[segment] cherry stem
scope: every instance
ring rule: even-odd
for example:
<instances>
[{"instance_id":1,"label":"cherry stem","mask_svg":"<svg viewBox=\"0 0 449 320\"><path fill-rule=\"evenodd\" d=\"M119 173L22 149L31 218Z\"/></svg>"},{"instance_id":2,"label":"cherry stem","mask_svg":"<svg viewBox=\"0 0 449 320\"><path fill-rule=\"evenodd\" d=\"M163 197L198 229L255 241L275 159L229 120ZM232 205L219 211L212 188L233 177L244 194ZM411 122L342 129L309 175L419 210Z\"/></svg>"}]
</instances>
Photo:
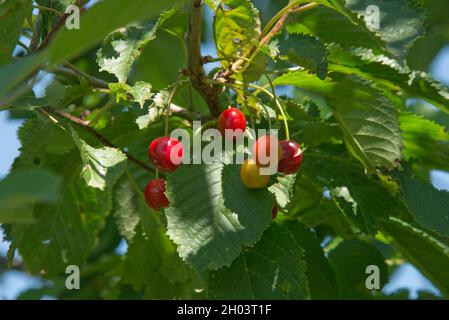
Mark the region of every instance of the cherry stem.
<instances>
[{"instance_id":1,"label":"cherry stem","mask_svg":"<svg viewBox=\"0 0 449 320\"><path fill-rule=\"evenodd\" d=\"M250 118L251 125L254 130L255 128L255 124L254 119L250 110L248 106L247 101L245 95L246 92L243 93L245 94L240 93L239 91L234 89L236 93L240 98L242 101L243 105L245 108Z\"/></svg>"},{"instance_id":2,"label":"cherry stem","mask_svg":"<svg viewBox=\"0 0 449 320\"><path fill-rule=\"evenodd\" d=\"M264 111L266 114L268 122L269 129L271 132L272 126L271 119L267 108L266 108L265 104L261 103L261 105L264 110Z\"/></svg>"},{"instance_id":3,"label":"cherry stem","mask_svg":"<svg viewBox=\"0 0 449 320\"><path fill-rule=\"evenodd\" d=\"M167 136L168 136L169 123L170 111L170 107L172 103L180 84L180 79L179 76L172 91L167 102L166 108L165 111L165 118L164 135Z\"/></svg>"},{"instance_id":4,"label":"cherry stem","mask_svg":"<svg viewBox=\"0 0 449 320\"><path fill-rule=\"evenodd\" d=\"M272 98L282 116L284 124L285 132L285 136L288 141L290 138L288 123L287 118L284 111L282 106L275 94L272 93L266 89L262 87L252 84L248 84L249 87L260 90Z\"/></svg>"}]
</instances>

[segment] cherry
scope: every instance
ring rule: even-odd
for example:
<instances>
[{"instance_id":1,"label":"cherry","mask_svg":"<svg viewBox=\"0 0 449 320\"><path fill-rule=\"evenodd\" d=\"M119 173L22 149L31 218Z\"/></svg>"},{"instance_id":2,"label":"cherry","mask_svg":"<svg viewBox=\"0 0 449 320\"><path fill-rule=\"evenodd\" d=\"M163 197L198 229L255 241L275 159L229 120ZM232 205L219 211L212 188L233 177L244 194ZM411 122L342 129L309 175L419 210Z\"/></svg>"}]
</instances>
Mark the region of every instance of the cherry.
<instances>
[{"instance_id":1,"label":"cherry","mask_svg":"<svg viewBox=\"0 0 449 320\"><path fill-rule=\"evenodd\" d=\"M241 167L241 172L240 172L242 183L248 188L253 189L257 189L264 188L268 184L270 176L266 175L260 175L260 167L252 160L245 160Z\"/></svg>"},{"instance_id":2,"label":"cherry","mask_svg":"<svg viewBox=\"0 0 449 320\"><path fill-rule=\"evenodd\" d=\"M282 149L278 140L276 137L268 135L264 135L257 140L253 146L253 157L255 161L259 166L266 167L270 166L271 161L278 162L281 157L282 153ZM278 153L272 153L277 152Z\"/></svg>"},{"instance_id":3,"label":"cherry","mask_svg":"<svg viewBox=\"0 0 449 320\"><path fill-rule=\"evenodd\" d=\"M303 154L298 143L292 140L285 140L281 142L282 151L282 155L278 165L278 173L291 174L295 172L300 168L303 158Z\"/></svg>"},{"instance_id":4,"label":"cherry","mask_svg":"<svg viewBox=\"0 0 449 320\"><path fill-rule=\"evenodd\" d=\"M149 147L148 154L150 161L160 169L169 172L173 171L180 165L182 161L183 151L181 142L176 139L164 136L157 138L150 143Z\"/></svg>"},{"instance_id":5,"label":"cherry","mask_svg":"<svg viewBox=\"0 0 449 320\"><path fill-rule=\"evenodd\" d=\"M273 208L272 209L272 219L275 220L278 214L278 208L276 204L275 204Z\"/></svg>"},{"instance_id":6,"label":"cherry","mask_svg":"<svg viewBox=\"0 0 449 320\"><path fill-rule=\"evenodd\" d=\"M159 210L168 206L169 205L169 201L165 195L166 185L166 181L163 179L152 179L147 185L145 189L145 194L144 192L146 202L150 208L155 210Z\"/></svg>"},{"instance_id":7,"label":"cherry","mask_svg":"<svg viewBox=\"0 0 449 320\"><path fill-rule=\"evenodd\" d=\"M243 113L239 110L235 108L228 108L227 110L223 111L219 117L217 127L224 137L227 128L231 130L234 135L238 129L242 130L242 134L246 128L246 119ZM235 140L235 135L234 138Z\"/></svg>"}]
</instances>

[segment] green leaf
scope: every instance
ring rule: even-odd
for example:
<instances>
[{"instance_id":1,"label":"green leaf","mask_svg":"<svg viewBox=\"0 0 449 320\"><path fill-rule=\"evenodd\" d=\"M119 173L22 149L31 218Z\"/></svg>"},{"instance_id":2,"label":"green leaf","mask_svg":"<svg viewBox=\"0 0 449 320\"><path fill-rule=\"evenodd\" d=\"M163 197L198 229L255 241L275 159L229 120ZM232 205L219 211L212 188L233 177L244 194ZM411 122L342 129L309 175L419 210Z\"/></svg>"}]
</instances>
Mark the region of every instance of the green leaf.
<instances>
[{"instance_id":1,"label":"green leaf","mask_svg":"<svg viewBox=\"0 0 449 320\"><path fill-rule=\"evenodd\" d=\"M342 133L338 125L334 124L330 124L325 122L314 121L309 123L304 127L303 136L303 140L302 140L305 145L309 145L313 147L316 147L322 144L331 143L337 143L342 141Z\"/></svg>"},{"instance_id":2,"label":"green leaf","mask_svg":"<svg viewBox=\"0 0 449 320\"><path fill-rule=\"evenodd\" d=\"M301 222L310 227L314 228L321 225L327 225L332 228L336 235L344 239L351 239L355 238L358 231L354 230L355 229L348 218L344 213L337 205L334 201L325 199L318 201L318 205L311 208L306 206L306 208L299 218ZM293 211L290 209L289 213ZM298 192L302 191L301 188ZM299 199L303 199L300 196Z\"/></svg>"},{"instance_id":3,"label":"green leaf","mask_svg":"<svg viewBox=\"0 0 449 320\"><path fill-rule=\"evenodd\" d=\"M139 129L144 129L148 127L150 125L155 122L159 119L163 112L163 109L162 109L155 107L151 107L153 108L149 108L148 114L141 116L139 116L136 120L136 124L138 125Z\"/></svg>"},{"instance_id":4,"label":"green leaf","mask_svg":"<svg viewBox=\"0 0 449 320\"><path fill-rule=\"evenodd\" d=\"M146 82L136 82L134 86L132 86L122 83L113 83L109 84L109 88L111 89L111 93L115 95L117 103L121 101L131 101L139 103L140 107L143 108L145 103L152 98L154 94L152 91L152 85Z\"/></svg>"},{"instance_id":5,"label":"green leaf","mask_svg":"<svg viewBox=\"0 0 449 320\"><path fill-rule=\"evenodd\" d=\"M402 204L390 192L378 177L366 174L364 168L346 158L318 153L305 154L305 158L309 161L304 161L302 170L314 181L320 185L330 190L330 194L337 203L344 214L359 228L366 233L370 233L374 234L380 218L390 215L400 215L405 214L406 210Z\"/></svg>"},{"instance_id":6,"label":"green leaf","mask_svg":"<svg viewBox=\"0 0 449 320\"><path fill-rule=\"evenodd\" d=\"M139 208L137 204L139 196L133 188L132 183L128 177L124 176L116 183L114 194L114 208L113 212L120 234L129 241L131 241L136 233L135 230L140 221L139 214Z\"/></svg>"},{"instance_id":7,"label":"green leaf","mask_svg":"<svg viewBox=\"0 0 449 320\"><path fill-rule=\"evenodd\" d=\"M140 290L145 283L150 283L158 278L158 270L160 267L160 261L158 261L157 249L154 244L144 238L141 232L138 232L129 245L128 250L125 256L124 270L123 281L132 285L136 290Z\"/></svg>"},{"instance_id":8,"label":"green leaf","mask_svg":"<svg viewBox=\"0 0 449 320\"><path fill-rule=\"evenodd\" d=\"M153 89L152 88L151 84L144 82L136 82L131 88L130 92L136 102L138 102L142 109L146 101L150 100L153 96L154 94L151 90Z\"/></svg>"},{"instance_id":9,"label":"green leaf","mask_svg":"<svg viewBox=\"0 0 449 320\"><path fill-rule=\"evenodd\" d=\"M435 231L444 236L449 237L449 192L436 189L431 185L405 175L401 173L398 177L402 191L402 195L409 210L419 224L424 227Z\"/></svg>"},{"instance_id":10,"label":"green leaf","mask_svg":"<svg viewBox=\"0 0 449 320\"><path fill-rule=\"evenodd\" d=\"M62 84L57 81L55 81L46 88L45 92L45 96L41 98L36 98L34 92L30 89L31 92L29 94L25 95L14 101L14 106L10 109L21 110L26 110L30 111L40 107L57 106L61 106L66 92L66 88Z\"/></svg>"},{"instance_id":11,"label":"green leaf","mask_svg":"<svg viewBox=\"0 0 449 320\"><path fill-rule=\"evenodd\" d=\"M368 168L373 169L377 166L384 167L393 167L397 165L401 157L401 135L397 110L388 99L371 87L371 82L355 77L334 74L324 81L300 71L286 74L274 80L274 85L293 85L324 96L328 99L329 104L334 107L334 116L344 135L347 146L360 161Z\"/></svg>"},{"instance_id":12,"label":"green leaf","mask_svg":"<svg viewBox=\"0 0 449 320\"><path fill-rule=\"evenodd\" d=\"M287 175L281 175L277 177L277 182L267 189L275 196L277 203L281 208L285 208L290 201L292 196L294 183L296 178L296 174L291 174Z\"/></svg>"},{"instance_id":13,"label":"green leaf","mask_svg":"<svg viewBox=\"0 0 449 320\"><path fill-rule=\"evenodd\" d=\"M384 258L377 248L370 243L358 240L345 240L329 253L329 259L337 275L338 295L338 299L371 299L370 290L366 288L366 280L370 274L366 273L367 267L372 265L378 267L380 272L380 290L388 281L388 270Z\"/></svg>"},{"instance_id":14,"label":"green leaf","mask_svg":"<svg viewBox=\"0 0 449 320\"><path fill-rule=\"evenodd\" d=\"M52 163L51 168L59 171L63 178L60 200L56 205L38 205L33 208L35 223L28 225L13 225L12 230L13 246L18 249L28 270L33 273L45 274L45 276L50 277L63 273L68 265L72 264L81 266L97 243L97 235L103 226L105 217L110 213L110 197L108 192L101 192L92 188L87 188L83 182L77 175L79 168L79 157L75 152L62 156L52 155L47 157L47 162Z\"/></svg>"},{"instance_id":15,"label":"green leaf","mask_svg":"<svg viewBox=\"0 0 449 320\"><path fill-rule=\"evenodd\" d=\"M311 298L315 300L322 300L337 299L337 288L336 275L324 253L314 233L299 222L292 220L281 221L281 225L287 229L304 251L305 255L304 256L307 266L306 276L309 284Z\"/></svg>"},{"instance_id":16,"label":"green leaf","mask_svg":"<svg viewBox=\"0 0 449 320\"><path fill-rule=\"evenodd\" d=\"M403 59L416 40L425 34L425 27L426 13L423 7L418 1L412 0L387 0L377 1L375 5L379 8L380 18L380 25L378 30L371 28L367 22L366 14L367 8L373 3L369 0L346 0L345 4L348 9L359 16L365 16L365 23L368 28L382 39L386 44L387 49L396 56ZM357 20L352 19L353 22Z\"/></svg>"},{"instance_id":17,"label":"green leaf","mask_svg":"<svg viewBox=\"0 0 449 320\"><path fill-rule=\"evenodd\" d=\"M76 4L77 0L36 0L36 3L41 6L49 7L62 12L65 12L66 9L69 5Z\"/></svg>"},{"instance_id":18,"label":"green leaf","mask_svg":"<svg viewBox=\"0 0 449 320\"><path fill-rule=\"evenodd\" d=\"M216 269L223 266L229 266L234 259L239 255L243 245L250 246L255 244L260 238L264 230L270 224L271 218L272 200L267 190L252 190L245 188L240 179L239 166L234 165L226 166L217 163L209 165L183 165L167 177L167 196L170 200L170 206L165 210L168 227L168 235L178 246L178 252L185 261L199 271L203 271L207 268Z\"/></svg>"},{"instance_id":19,"label":"green leaf","mask_svg":"<svg viewBox=\"0 0 449 320\"><path fill-rule=\"evenodd\" d=\"M75 130L71 129L73 137L80 151L82 162L83 160L83 168L81 174L88 186L102 190L103 190L107 187L112 187L124 171L126 162L126 155L119 150L112 147L94 148L87 144L85 141L81 140Z\"/></svg>"},{"instance_id":20,"label":"green leaf","mask_svg":"<svg viewBox=\"0 0 449 320\"><path fill-rule=\"evenodd\" d=\"M265 232L259 242L252 249L244 249L238 258L229 267L210 272L209 283L209 294L211 298L217 299L310 299L307 279L305 274L307 267L304 257L304 252L289 232L283 227L273 224Z\"/></svg>"},{"instance_id":21,"label":"green leaf","mask_svg":"<svg viewBox=\"0 0 449 320\"><path fill-rule=\"evenodd\" d=\"M58 172L63 177L63 183L60 189L59 200L56 204L29 204L22 212L28 211L34 218L34 223L29 225L14 224L10 233L14 248L18 248L27 268L33 273L43 273L48 277L65 271L66 266L70 264L81 265L97 243L96 235L103 226L105 217L109 212L110 201L108 192L97 192L88 187L79 179L77 174L80 170L80 158L70 135L46 119L38 117L26 121L19 131L19 136L22 145L20 157L15 160L12 172L19 172L25 169L46 167L44 169ZM40 188L46 185L45 181L37 180Z\"/></svg>"},{"instance_id":22,"label":"green leaf","mask_svg":"<svg viewBox=\"0 0 449 320\"><path fill-rule=\"evenodd\" d=\"M122 179L122 184L118 185L117 192L123 193L117 201L125 200L125 204L121 203L121 209L129 208L136 219L127 221L128 240L129 246L127 254L125 256L122 282L131 284L135 290L140 290L145 289L145 295L149 298L155 299L169 298L175 296L180 297L190 289L190 283L195 277L191 269L188 268L178 255L175 247L166 234L166 230L161 221L159 213L150 209L145 202L143 194L140 190L136 180L129 175ZM125 222L123 214L119 222L119 227L124 225L120 222ZM135 228L135 221L140 224ZM126 214L123 210L122 213Z\"/></svg>"},{"instance_id":23,"label":"green leaf","mask_svg":"<svg viewBox=\"0 0 449 320\"><path fill-rule=\"evenodd\" d=\"M141 130L146 128L150 125L157 121L162 115L167 107L168 102L169 103L171 92L167 90L162 90L156 94L153 99L153 103L149 106L148 110L148 114L142 115L144 116L139 116L136 120L137 124Z\"/></svg>"},{"instance_id":24,"label":"green leaf","mask_svg":"<svg viewBox=\"0 0 449 320\"><path fill-rule=\"evenodd\" d=\"M314 37L308 35L291 33L288 38L280 37L277 38L278 44L279 52L281 59L287 59L291 62L304 68L317 75L320 79L324 80L326 78L328 66L327 59L327 52L326 48L321 41Z\"/></svg>"},{"instance_id":25,"label":"green leaf","mask_svg":"<svg viewBox=\"0 0 449 320\"><path fill-rule=\"evenodd\" d=\"M21 153L19 157L14 160L13 169L41 168L45 166L48 167L53 159L49 158L48 155L52 154L60 156L66 154L76 146L70 136L62 129L47 119L42 117L39 117L25 121L18 131L18 135L21 145L20 149Z\"/></svg>"},{"instance_id":26,"label":"green leaf","mask_svg":"<svg viewBox=\"0 0 449 320\"><path fill-rule=\"evenodd\" d=\"M0 223L29 223L33 222L32 212L26 210L27 206L39 203L55 203L58 199L58 191L60 183L59 177L47 170L39 169L34 170L18 170L13 172L4 179L0 181Z\"/></svg>"},{"instance_id":27,"label":"green leaf","mask_svg":"<svg viewBox=\"0 0 449 320\"><path fill-rule=\"evenodd\" d=\"M185 25L184 17L180 9L175 6L171 9L162 13L155 24L137 25L131 25L126 28L119 29L110 34L103 42L102 48L97 53L97 62L101 68L100 71L106 71L116 76L120 83L126 83L135 62L140 56L145 47L156 38L157 32L161 30L165 30L171 34L178 36L180 40L184 41Z\"/></svg>"},{"instance_id":28,"label":"green leaf","mask_svg":"<svg viewBox=\"0 0 449 320\"><path fill-rule=\"evenodd\" d=\"M436 81L431 76L424 72L410 70L407 66L402 66L399 62L384 55L374 53L372 50L359 47L355 48L349 48L344 50L336 45L329 45L328 49L330 53L328 58L330 63L329 68L331 70L351 75L356 74L370 80L375 81L375 86L384 90L396 97L401 92L411 98L421 98L443 110L449 113L449 109L447 106L449 102L449 89ZM399 106L403 106L403 100L399 99Z\"/></svg>"},{"instance_id":29,"label":"green leaf","mask_svg":"<svg viewBox=\"0 0 449 320\"><path fill-rule=\"evenodd\" d=\"M449 247L447 243L430 234L421 228L396 218L390 218L389 220L382 222L382 228L394 241L394 243L406 258L409 261L417 267L434 285L438 287L446 298L449 297L449 283L447 280L449 277L449 270L447 267L449 264Z\"/></svg>"},{"instance_id":30,"label":"green leaf","mask_svg":"<svg viewBox=\"0 0 449 320\"><path fill-rule=\"evenodd\" d=\"M144 19L150 19L156 16L177 2L173 0L155 0L150 2L143 0L136 0L124 6L122 0L109 0L106 2L100 2L96 4L81 16L80 24L82 26L80 30L75 30L63 29L55 38L50 48L51 54L50 61L55 64L65 60L69 60L85 52L93 47L107 36L112 31L125 26L134 21L138 21ZM102 19L102 17L113 17L113 19ZM101 24L98 23L99 19L103 21Z\"/></svg>"},{"instance_id":31,"label":"green leaf","mask_svg":"<svg viewBox=\"0 0 449 320\"><path fill-rule=\"evenodd\" d=\"M242 78L245 83L249 83L257 81L262 75L266 73L267 65L270 59L271 58L262 51L259 51L255 56L250 63L249 62L242 73ZM238 77L238 75L234 76Z\"/></svg>"},{"instance_id":32,"label":"green leaf","mask_svg":"<svg viewBox=\"0 0 449 320\"><path fill-rule=\"evenodd\" d=\"M136 291L145 289L146 298L151 299L166 299L174 297L182 298L188 288L189 290L189 283L194 275L183 263L178 256L175 249L164 234L158 224L158 229L152 229L153 235L145 231L143 227L138 228L137 232L130 244L124 259L123 282L131 284ZM180 278L179 273L183 275Z\"/></svg>"},{"instance_id":33,"label":"green leaf","mask_svg":"<svg viewBox=\"0 0 449 320\"><path fill-rule=\"evenodd\" d=\"M185 33L187 29L188 23L187 24L188 19L188 15L187 10L183 8L182 3L179 5L175 5L173 8L162 13L161 14L157 22L157 26L158 30L163 30L177 37L184 42Z\"/></svg>"},{"instance_id":34,"label":"green leaf","mask_svg":"<svg viewBox=\"0 0 449 320\"><path fill-rule=\"evenodd\" d=\"M66 60L70 60L92 48L103 40L112 31L136 21L143 19L150 19L156 16L175 3L184 0L155 0L150 2L145 0L136 0L124 6L122 0L111 0L99 2L81 16L81 30L74 30L64 29L56 35L48 49L32 55L14 61L0 68L0 97L15 87L30 76L48 57L52 64L57 64ZM103 19L103 17L115 17L112 19ZM103 21L100 25L97 21Z\"/></svg>"},{"instance_id":35,"label":"green leaf","mask_svg":"<svg viewBox=\"0 0 449 320\"><path fill-rule=\"evenodd\" d=\"M335 10L331 4L326 4L330 7L324 6L320 6L299 15L292 15L288 18L286 28L288 32L309 34L317 37L325 43L338 43L345 47L360 46L366 46L373 49L377 52L385 52L383 45L382 40L368 29L364 23L363 19L358 18L353 14L349 17L341 13L347 11L343 8ZM354 24L351 20L355 20Z\"/></svg>"},{"instance_id":36,"label":"green leaf","mask_svg":"<svg viewBox=\"0 0 449 320\"><path fill-rule=\"evenodd\" d=\"M133 26L135 25L114 32L107 37L103 43L102 47L97 54L97 62L100 67L100 71L106 71L116 76L120 83L126 83L133 64L140 55L144 46L156 37L156 25L144 26Z\"/></svg>"},{"instance_id":37,"label":"green leaf","mask_svg":"<svg viewBox=\"0 0 449 320\"><path fill-rule=\"evenodd\" d=\"M48 51L44 51L39 53L15 60L14 60L7 64L0 66L0 105L6 104L10 101L3 101L5 95L13 89L17 87L20 83L24 81L33 73L38 69L45 59Z\"/></svg>"},{"instance_id":38,"label":"green leaf","mask_svg":"<svg viewBox=\"0 0 449 320\"><path fill-rule=\"evenodd\" d=\"M446 132L444 127L439 125L432 121L411 113L406 113L404 112L400 114L400 124L402 132L404 147L403 154L405 159L408 160L414 159L420 161L420 165L433 169L449 170L449 134Z\"/></svg>"},{"instance_id":39,"label":"green leaf","mask_svg":"<svg viewBox=\"0 0 449 320\"><path fill-rule=\"evenodd\" d=\"M367 0L321 0L324 5L299 15L291 15L287 28L288 32L305 33L317 36L326 43L338 43L346 47L358 46L373 49L377 53L384 53L388 52L403 60L416 39L424 35L425 11L421 5L415 0L385 0L374 2ZM370 5L375 5L379 10L379 30L372 24L375 14L366 14Z\"/></svg>"},{"instance_id":40,"label":"green leaf","mask_svg":"<svg viewBox=\"0 0 449 320\"><path fill-rule=\"evenodd\" d=\"M32 4L32 0L17 0L15 1L2 1L0 4L0 65L7 63L11 58L20 36L25 18L31 14Z\"/></svg>"},{"instance_id":41,"label":"green leaf","mask_svg":"<svg viewBox=\"0 0 449 320\"><path fill-rule=\"evenodd\" d=\"M253 41L259 37L260 33L260 23L258 11L250 0L224 0L217 4L210 4L216 12L214 23L214 34L217 50L219 57L229 59L234 59L240 56L246 56L254 45ZM229 65L230 61L225 61L221 64L225 66Z\"/></svg>"}]
</instances>

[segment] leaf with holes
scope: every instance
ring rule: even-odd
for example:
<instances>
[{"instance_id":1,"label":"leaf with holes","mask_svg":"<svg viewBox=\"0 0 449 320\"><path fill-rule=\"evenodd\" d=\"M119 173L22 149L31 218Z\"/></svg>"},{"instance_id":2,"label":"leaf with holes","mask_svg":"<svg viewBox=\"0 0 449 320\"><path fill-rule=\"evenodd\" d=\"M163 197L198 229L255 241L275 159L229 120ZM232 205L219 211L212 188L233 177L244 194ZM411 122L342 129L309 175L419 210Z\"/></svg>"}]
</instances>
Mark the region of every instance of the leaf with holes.
<instances>
[{"instance_id":1,"label":"leaf with holes","mask_svg":"<svg viewBox=\"0 0 449 320\"><path fill-rule=\"evenodd\" d=\"M292 196L293 191L293 187L296 178L296 174L286 175L278 176L276 183L269 187L269 190L275 197L278 205L282 208L286 207L290 201Z\"/></svg>"},{"instance_id":2,"label":"leaf with holes","mask_svg":"<svg viewBox=\"0 0 449 320\"><path fill-rule=\"evenodd\" d=\"M72 135L79 149L81 156L84 165L81 174L88 186L103 190L107 187L112 187L124 171L125 165L126 155L119 150L110 147L94 148L89 145L84 141L80 139L76 131L71 128Z\"/></svg>"},{"instance_id":3,"label":"leaf with holes","mask_svg":"<svg viewBox=\"0 0 449 320\"><path fill-rule=\"evenodd\" d=\"M216 43L217 52L219 57L227 59L222 62L224 66L230 65L228 61L240 56L244 57L249 53L254 44L253 42L260 34L260 23L258 11L251 1L247 0L225 0L214 4L209 1L212 8L216 13L214 20L214 36Z\"/></svg>"}]
</instances>

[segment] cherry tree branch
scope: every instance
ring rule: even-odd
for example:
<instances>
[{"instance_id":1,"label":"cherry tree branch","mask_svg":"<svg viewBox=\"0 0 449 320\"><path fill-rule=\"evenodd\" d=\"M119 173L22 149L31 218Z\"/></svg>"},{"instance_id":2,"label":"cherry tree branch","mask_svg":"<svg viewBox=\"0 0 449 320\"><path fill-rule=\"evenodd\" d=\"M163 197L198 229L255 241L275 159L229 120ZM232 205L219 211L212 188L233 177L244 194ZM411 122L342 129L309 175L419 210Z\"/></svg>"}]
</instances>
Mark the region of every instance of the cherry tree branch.
<instances>
[{"instance_id":1,"label":"cherry tree branch","mask_svg":"<svg viewBox=\"0 0 449 320\"><path fill-rule=\"evenodd\" d=\"M51 30L43 41L37 49L37 51L40 51L47 47L50 43L56 34L62 29L70 15L72 15L69 13L63 13L56 22L53 26ZM80 7L84 5L86 1L84 0L77 0L75 4L76 6ZM81 9L80 12L83 13L83 9Z\"/></svg>"},{"instance_id":2,"label":"cherry tree branch","mask_svg":"<svg viewBox=\"0 0 449 320\"><path fill-rule=\"evenodd\" d=\"M203 7L203 0L191 0L189 14L189 22L187 38L188 54L188 68L186 72L190 79L193 86L201 95L206 102L212 115L217 118L221 111L219 96L219 88L212 84L207 77L203 66L204 62L201 52L201 31Z\"/></svg>"},{"instance_id":3,"label":"cherry tree branch","mask_svg":"<svg viewBox=\"0 0 449 320\"><path fill-rule=\"evenodd\" d=\"M109 87L107 82L103 80L93 76L87 74L80 70L69 65L65 65L67 66L62 66L57 68L52 72L58 74L72 78L85 78L89 84L96 88L103 89L108 89Z\"/></svg>"},{"instance_id":4,"label":"cherry tree branch","mask_svg":"<svg viewBox=\"0 0 449 320\"><path fill-rule=\"evenodd\" d=\"M240 59L235 62L228 67L219 74L218 78L226 80L229 79L232 74L241 70L244 65L248 63L248 59L250 59L257 53L258 49L269 42L278 32L282 30L289 16L294 13L300 13L314 8L320 5L319 3L313 2L303 5L294 6L294 1L290 1L290 4L286 8L285 12L282 13L276 22L266 34L262 33L262 37L259 42L259 46L253 46L246 56L242 59Z\"/></svg>"},{"instance_id":5,"label":"cherry tree branch","mask_svg":"<svg viewBox=\"0 0 449 320\"><path fill-rule=\"evenodd\" d=\"M59 67L54 70L53 73L76 79L81 77L87 80L88 83L95 88L100 89L109 89L108 82L94 76L88 74L72 65L73 64L66 63L65 66ZM185 108L182 107L175 104L171 103L170 108L170 113L175 114L183 118L190 120L194 120L197 116ZM207 118L203 116L197 115L201 118Z\"/></svg>"},{"instance_id":6,"label":"cherry tree branch","mask_svg":"<svg viewBox=\"0 0 449 320\"><path fill-rule=\"evenodd\" d=\"M99 141L106 146L114 148L121 150L122 149L115 145L108 139L100 133L93 128L89 126L89 122L78 118L70 114L52 107L43 107L36 110L42 109L43 112L55 116L66 119L73 123L74 123L83 129L88 133ZM122 151L128 159L140 167L148 171L156 172L154 168L133 156L127 152Z\"/></svg>"}]
</instances>

